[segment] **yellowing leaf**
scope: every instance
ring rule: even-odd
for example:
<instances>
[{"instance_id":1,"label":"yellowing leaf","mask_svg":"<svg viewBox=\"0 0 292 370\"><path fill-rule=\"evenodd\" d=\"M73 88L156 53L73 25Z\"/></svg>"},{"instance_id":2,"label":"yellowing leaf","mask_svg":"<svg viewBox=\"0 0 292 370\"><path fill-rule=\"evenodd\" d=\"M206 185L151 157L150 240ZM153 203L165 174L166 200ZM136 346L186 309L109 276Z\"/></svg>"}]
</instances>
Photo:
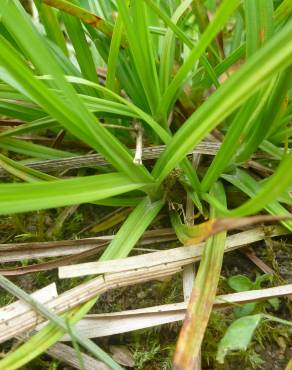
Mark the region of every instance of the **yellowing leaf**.
<instances>
[{"instance_id":1,"label":"yellowing leaf","mask_svg":"<svg viewBox=\"0 0 292 370\"><path fill-rule=\"evenodd\" d=\"M91 229L92 232L100 232L108 229L116 225L125 220L128 215L131 211L131 209L130 208L126 208L117 212L118 211L115 211L108 216L107 216L99 223L92 228Z\"/></svg>"},{"instance_id":2,"label":"yellowing leaf","mask_svg":"<svg viewBox=\"0 0 292 370\"><path fill-rule=\"evenodd\" d=\"M173 227L176 233L179 240L185 245L190 245L197 244L205 240L209 237L223 231L226 231L249 225L266 222L280 221L281 220L292 219L292 215L275 216L267 215L262 215L247 217L229 218L211 219L203 223L192 226L188 226L182 223L180 217L176 211L171 211L170 216Z\"/></svg>"}]
</instances>

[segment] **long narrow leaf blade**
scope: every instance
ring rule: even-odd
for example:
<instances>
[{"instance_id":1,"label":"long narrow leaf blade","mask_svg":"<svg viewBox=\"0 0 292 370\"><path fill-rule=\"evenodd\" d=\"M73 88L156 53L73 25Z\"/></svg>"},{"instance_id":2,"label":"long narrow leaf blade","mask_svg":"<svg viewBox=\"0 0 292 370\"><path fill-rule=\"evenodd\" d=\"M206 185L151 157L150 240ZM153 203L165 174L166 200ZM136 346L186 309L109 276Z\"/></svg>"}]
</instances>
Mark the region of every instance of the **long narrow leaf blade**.
<instances>
[{"instance_id":1,"label":"long narrow leaf blade","mask_svg":"<svg viewBox=\"0 0 292 370\"><path fill-rule=\"evenodd\" d=\"M0 184L0 215L44 209L88 202L103 199L134 190L142 188L145 184L132 182L127 176L116 173L111 174L101 175L65 180L58 180L54 181L29 184Z\"/></svg>"}]
</instances>

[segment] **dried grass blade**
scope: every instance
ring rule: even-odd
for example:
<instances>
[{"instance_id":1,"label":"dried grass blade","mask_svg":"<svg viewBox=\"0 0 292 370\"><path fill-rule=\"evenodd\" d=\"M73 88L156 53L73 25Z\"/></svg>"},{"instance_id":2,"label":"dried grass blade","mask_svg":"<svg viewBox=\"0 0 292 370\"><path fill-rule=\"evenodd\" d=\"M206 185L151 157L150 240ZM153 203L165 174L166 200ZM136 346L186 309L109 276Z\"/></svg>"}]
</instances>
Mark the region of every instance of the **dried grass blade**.
<instances>
[{"instance_id":1,"label":"dried grass blade","mask_svg":"<svg viewBox=\"0 0 292 370\"><path fill-rule=\"evenodd\" d=\"M26 259L32 259L70 255L70 256L94 249L100 248L101 250L104 248L104 244L114 239L115 235L105 235L103 236L90 238L86 238L74 240L67 240L43 242L16 243L0 244L0 263L19 261ZM176 237L172 229L158 229L156 230L150 230L145 232L143 238L137 243L141 246L151 244L159 243L176 240Z\"/></svg>"},{"instance_id":2,"label":"dried grass blade","mask_svg":"<svg viewBox=\"0 0 292 370\"><path fill-rule=\"evenodd\" d=\"M89 167L109 165L109 162L105 160L103 156L99 154L89 154L87 155L79 156L75 156L70 158L62 159L64 158L57 159L40 161L36 162L27 163L26 165L30 168L46 172L63 171L68 169ZM189 154L197 154L216 155L219 149L220 145L219 143L206 141L198 144ZM160 154L164 151L166 145L158 145L160 146L155 146L143 148L142 158L145 160L158 158ZM0 169L0 177L7 177L7 173L4 169ZM131 151L134 153L134 150Z\"/></svg>"},{"instance_id":3,"label":"dried grass blade","mask_svg":"<svg viewBox=\"0 0 292 370\"><path fill-rule=\"evenodd\" d=\"M155 258L156 261L152 262L152 266L148 267L147 261L143 255L144 267L136 269L137 257L131 257L128 259L136 261L129 271L124 271L121 267L125 262L125 260L111 261L113 263L119 262L122 272L108 273L91 280L61 294L55 299L51 300L46 306L57 313L61 313L77 306L108 290L120 287L153 280L165 276L172 275L182 270L182 265L191 263L195 260L189 252L193 247L198 258L202 253L203 246L189 247L177 248L175 252L181 256L175 255L172 262L166 263ZM34 328L35 326L43 321L33 310L29 310L26 314L20 315L16 314L9 322L0 320L0 342L7 340L23 332ZM286 235L288 231L280 227L273 227L271 228L259 228L255 230L243 232L229 237L227 240L228 251L236 248L240 245L245 245L262 239L268 236L277 235ZM106 265L106 270L112 270L111 266ZM170 250L163 253L169 254Z\"/></svg>"},{"instance_id":4,"label":"dried grass blade","mask_svg":"<svg viewBox=\"0 0 292 370\"><path fill-rule=\"evenodd\" d=\"M71 347L62 343L58 343L47 349L46 353L62 362L64 362L73 368L82 370L79 364L78 358L77 358L75 350ZM85 369L96 370L109 370L109 367L103 363L87 355L88 354L80 353L85 367Z\"/></svg>"},{"instance_id":5,"label":"dried grass blade","mask_svg":"<svg viewBox=\"0 0 292 370\"><path fill-rule=\"evenodd\" d=\"M76 326L83 335L90 338L96 338L106 336L119 334L135 330L143 329L174 322L181 321L184 319L187 306L187 302L179 302L181 303L170 304L145 308L141 309L101 314L94 314L85 316ZM217 296L214 302L214 309L218 310L230 307L236 304L243 304L276 297L282 297L289 296L292 292L292 284L259 290L249 291L223 295ZM60 341L67 341L71 339L66 334Z\"/></svg>"},{"instance_id":6,"label":"dried grass blade","mask_svg":"<svg viewBox=\"0 0 292 370\"><path fill-rule=\"evenodd\" d=\"M42 271L48 271L64 265L68 263L72 263L76 261L96 254L103 249L109 243L104 243L101 245L96 247L80 253L76 254L72 256L71 255L63 257L58 259L36 264L29 265L20 267L8 268L0 269L0 275L7 276L15 276L24 275L30 273Z\"/></svg>"},{"instance_id":7,"label":"dried grass blade","mask_svg":"<svg viewBox=\"0 0 292 370\"><path fill-rule=\"evenodd\" d=\"M8 320L13 319L16 313L19 315L23 314L28 311L30 311L30 307L25 304L21 301L17 301L15 302L0 308L0 319L3 320ZM58 293L57 291L56 284L52 283L47 286L43 288L32 293L31 296L35 299L43 303L45 303L53 299L54 298L58 297Z\"/></svg>"},{"instance_id":8,"label":"dried grass blade","mask_svg":"<svg viewBox=\"0 0 292 370\"><path fill-rule=\"evenodd\" d=\"M77 265L65 266L59 268L59 278L68 278L96 274L127 271L131 269L148 268L155 266L158 264L164 264L172 262L178 262L183 265L199 260L203 252L204 244L202 243L196 245L178 248L147 254L147 260L144 255L131 257L123 259L105 261L91 262ZM226 241L225 252L227 252L248 244L264 239L267 235L264 230L270 230L267 228L258 228L242 232L241 232L228 237ZM290 232L281 227L272 227L270 235L284 235Z\"/></svg>"}]
</instances>

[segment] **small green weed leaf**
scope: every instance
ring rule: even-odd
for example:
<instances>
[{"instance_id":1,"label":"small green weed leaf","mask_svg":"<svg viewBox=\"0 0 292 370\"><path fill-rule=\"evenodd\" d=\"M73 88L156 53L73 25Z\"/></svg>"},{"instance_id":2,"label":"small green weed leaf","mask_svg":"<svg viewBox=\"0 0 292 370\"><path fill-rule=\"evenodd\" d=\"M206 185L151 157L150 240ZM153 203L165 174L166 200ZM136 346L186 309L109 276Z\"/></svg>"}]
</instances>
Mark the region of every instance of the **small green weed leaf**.
<instances>
[{"instance_id":1,"label":"small green weed leaf","mask_svg":"<svg viewBox=\"0 0 292 370\"><path fill-rule=\"evenodd\" d=\"M224 363L224 359L229 351L238 350L246 350L259 323L264 316L265 315L260 314L256 314L258 315L246 316L238 319L233 322L229 327L226 332L224 336L219 343L217 354L216 358L219 363Z\"/></svg>"},{"instance_id":2,"label":"small green weed leaf","mask_svg":"<svg viewBox=\"0 0 292 370\"><path fill-rule=\"evenodd\" d=\"M254 288L252 281L247 277L243 275L237 275L230 277L227 282L228 282L228 285L234 290L238 292L250 290Z\"/></svg>"}]
</instances>

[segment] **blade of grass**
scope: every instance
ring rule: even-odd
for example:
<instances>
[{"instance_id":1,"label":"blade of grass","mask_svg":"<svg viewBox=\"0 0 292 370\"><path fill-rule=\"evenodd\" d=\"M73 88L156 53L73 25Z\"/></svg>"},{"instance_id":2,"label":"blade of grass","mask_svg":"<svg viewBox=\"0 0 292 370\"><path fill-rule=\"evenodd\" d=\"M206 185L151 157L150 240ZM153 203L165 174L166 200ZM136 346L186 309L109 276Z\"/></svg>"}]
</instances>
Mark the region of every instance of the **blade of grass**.
<instances>
[{"instance_id":1,"label":"blade of grass","mask_svg":"<svg viewBox=\"0 0 292 370\"><path fill-rule=\"evenodd\" d=\"M232 53L237 49L239 48L242 43L243 39L244 27L244 21L242 15L240 11L237 11L235 14L235 23L233 35L231 42L230 48L230 52Z\"/></svg>"},{"instance_id":2,"label":"blade of grass","mask_svg":"<svg viewBox=\"0 0 292 370\"><path fill-rule=\"evenodd\" d=\"M6 170L6 171L15 176L20 178L25 181L30 182L48 181L55 180L56 178L47 174L30 168L23 165L16 161L12 160L1 154L0 155L0 166Z\"/></svg>"},{"instance_id":3,"label":"blade of grass","mask_svg":"<svg viewBox=\"0 0 292 370\"><path fill-rule=\"evenodd\" d=\"M31 106L28 106L19 102L16 104L10 101L5 101L4 99L0 101L0 111L1 115L11 117L15 119L19 119L25 121L29 121L37 119L39 119L44 116L44 114L39 108ZM3 94L7 95L7 93L6 92ZM5 97L8 98L7 96Z\"/></svg>"},{"instance_id":4,"label":"blade of grass","mask_svg":"<svg viewBox=\"0 0 292 370\"><path fill-rule=\"evenodd\" d=\"M134 63L130 54L128 48L119 51L119 62L117 66L117 78L123 88L127 94L135 104L142 108L146 111L149 111L149 106L144 91L143 87L141 84L139 76L135 68L133 68ZM109 48L110 46L107 40L96 30L90 27L86 27L91 37L94 42L95 46L102 58L105 63L109 62L108 61L109 55Z\"/></svg>"},{"instance_id":5,"label":"blade of grass","mask_svg":"<svg viewBox=\"0 0 292 370\"><path fill-rule=\"evenodd\" d=\"M112 91L117 92L116 85L116 76L119 57L119 51L122 38L123 26L122 18L118 15L116 19L116 22L114 28L110 46L108 59L107 66L107 73L105 87Z\"/></svg>"},{"instance_id":6,"label":"blade of grass","mask_svg":"<svg viewBox=\"0 0 292 370\"><path fill-rule=\"evenodd\" d=\"M174 356L173 369L179 370L186 369L192 369L197 362L203 337L209 320L216 294L222 263L224 252L226 237L226 232L221 232L213 237L209 238L206 243L200 265L196 277L193 290L191 295L182 329L181 329ZM212 195L219 199L224 203L226 202L223 185L217 182L212 189ZM211 218L219 217L221 213L211 208Z\"/></svg>"},{"instance_id":7,"label":"blade of grass","mask_svg":"<svg viewBox=\"0 0 292 370\"><path fill-rule=\"evenodd\" d=\"M124 197L112 197L114 198L109 198L97 201L91 202L91 203L105 206L118 207L134 207L138 205L141 202L142 198L142 197L135 197L130 198Z\"/></svg>"},{"instance_id":8,"label":"blade of grass","mask_svg":"<svg viewBox=\"0 0 292 370\"><path fill-rule=\"evenodd\" d=\"M17 126L17 127L0 132L0 138L2 138L21 134L29 132L38 131L40 131L44 129L50 128L52 129L59 126L60 125L56 122L50 117L45 117L28 123ZM1 139L0 139L1 142L3 140Z\"/></svg>"},{"instance_id":9,"label":"blade of grass","mask_svg":"<svg viewBox=\"0 0 292 370\"><path fill-rule=\"evenodd\" d=\"M260 184L254 179L246 172L242 170L237 169L236 175L221 175L224 179L230 182L248 195L249 197L253 198L262 190L262 185ZM268 204L264 207L268 212L274 215L291 215L278 201L274 201ZM292 221L282 221L281 223L287 228L292 231Z\"/></svg>"},{"instance_id":10,"label":"blade of grass","mask_svg":"<svg viewBox=\"0 0 292 370\"><path fill-rule=\"evenodd\" d=\"M265 140L261 143L260 148L260 149L269 154L273 157L279 160L280 160L284 157L285 153L284 150L278 147L269 141L267 140Z\"/></svg>"},{"instance_id":11,"label":"blade of grass","mask_svg":"<svg viewBox=\"0 0 292 370\"><path fill-rule=\"evenodd\" d=\"M219 63L214 67L214 71L217 77L218 77L228 70L231 66L240 61L244 56L245 48L245 44L244 44L240 46L226 57L224 60ZM201 82L200 81L200 85L202 88L206 88L210 86L212 81L208 76L205 76Z\"/></svg>"},{"instance_id":12,"label":"blade of grass","mask_svg":"<svg viewBox=\"0 0 292 370\"><path fill-rule=\"evenodd\" d=\"M271 190L265 190L269 188L271 179L266 181L262 186L257 183L253 178L247 175L247 173L237 169L237 176L224 174L220 176L233 184L247 194L252 198L237 208L232 210L229 210L225 207L213 197L208 194L203 194L202 198L206 200L221 212L221 213L230 217L242 216L248 214L252 214L264 208L270 213L274 215L291 215L281 204L274 199L280 198L279 199L286 197L282 195L284 191L287 191L288 185L282 192L282 194L271 194L267 201L264 199ZM281 221L290 231L292 226L291 221ZM262 203L257 204L259 197L261 202ZM248 208L251 203L252 208ZM273 188L272 184L271 188Z\"/></svg>"},{"instance_id":13,"label":"blade of grass","mask_svg":"<svg viewBox=\"0 0 292 370\"><path fill-rule=\"evenodd\" d=\"M160 100L160 92L156 68L152 46L150 42L150 37L148 27L146 8L144 2L140 1L136 1L132 2L130 9L124 0L117 0L117 2L119 13L123 21L123 26L125 30L127 37L132 58L147 100L151 112L154 113Z\"/></svg>"},{"instance_id":14,"label":"blade of grass","mask_svg":"<svg viewBox=\"0 0 292 370\"><path fill-rule=\"evenodd\" d=\"M177 9L171 20L165 13L163 13L160 9L152 0L144 0L158 15L183 42L192 50L194 46L193 43L185 34L176 24L179 18L182 14L189 6L191 2L190 0L183 2ZM162 55L160 59L160 85L163 92L165 91L169 84L169 81L171 77L174 59L171 55L171 51L174 46L175 41L173 35L169 31L166 35ZM217 88L220 85L217 79L216 74L205 55L202 55L200 59L203 66L208 76Z\"/></svg>"},{"instance_id":15,"label":"blade of grass","mask_svg":"<svg viewBox=\"0 0 292 370\"><path fill-rule=\"evenodd\" d=\"M246 26L246 55L248 59L253 54L268 40L272 37L274 29L273 10L273 0L261 0L255 1L249 0L245 0L244 3L245 16Z\"/></svg>"},{"instance_id":16,"label":"blade of grass","mask_svg":"<svg viewBox=\"0 0 292 370\"><path fill-rule=\"evenodd\" d=\"M197 144L214 128L225 118L250 97L278 72L286 67L291 63L292 51L292 40L290 36L292 31L292 22L290 22L260 50L239 70L226 81L184 124L176 133L157 162L152 173L159 183L165 178L168 174L186 154L192 148Z\"/></svg>"},{"instance_id":17,"label":"blade of grass","mask_svg":"<svg viewBox=\"0 0 292 370\"><path fill-rule=\"evenodd\" d=\"M209 23L209 19L208 15L207 10L202 0L193 0L192 3L192 8L194 13L196 17L197 22L199 26L200 32L203 33L206 29L207 28Z\"/></svg>"},{"instance_id":18,"label":"blade of grass","mask_svg":"<svg viewBox=\"0 0 292 370\"><path fill-rule=\"evenodd\" d=\"M68 52L65 39L57 17L56 10L44 4L39 0L34 0L35 5L36 5L41 22L44 26L47 35L49 39L53 41L57 45L58 45L65 55L68 56Z\"/></svg>"},{"instance_id":19,"label":"blade of grass","mask_svg":"<svg viewBox=\"0 0 292 370\"><path fill-rule=\"evenodd\" d=\"M285 158L284 158L275 172L265 183L253 198L249 200L239 207L228 212L229 216L243 216L256 213L264 208L275 200L279 196L286 191L289 185L291 185L292 179L292 174L290 170L292 162L292 152Z\"/></svg>"},{"instance_id":20,"label":"blade of grass","mask_svg":"<svg viewBox=\"0 0 292 370\"><path fill-rule=\"evenodd\" d=\"M289 19L289 17L292 13L292 0L283 0L280 5L279 5L275 11L274 16L275 21L278 25L285 20Z\"/></svg>"},{"instance_id":21,"label":"blade of grass","mask_svg":"<svg viewBox=\"0 0 292 370\"><path fill-rule=\"evenodd\" d=\"M67 158L75 156L76 154L57 149L52 148L30 142L26 142L18 139L10 138L0 138L0 148L1 148L18 153L20 153L30 157L48 159Z\"/></svg>"},{"instance_id":22,"label":"blade of grass","mask_svg":"<svg viewBox=\"0 0 292 370\"><path fill-rule=\"evenodd\" d=\"M269 105L265 114L264 119L269 120L271 123L268 131L266 137L270 135L278 129L278 118L282 115L285 108L286 100L289 89L292 84L292 68L291 66L282 72L279 78L277 86L270 98ZM284 109L283 108L284 105Z\"/></svg>"},{"instance_id":23,"label":"blade of grass","mask_svg":"<svg viewBox=\"0 0 292 370\"><path fill-rule=\"evenodd\" d=\"M76 57L81 70L83 76L88 79L94 82L98 83L98 78L94 62L92 56L91 52L88 45L85 34L83 30L81 22L76 18L68 14L64 14L63 17L64 23L70 39L74 48Z\"/></svg>"},{"instance_id":24,"label":"blade of grass","mask_svg":"<svg viewBox=\"0 0 292 370\"><path fill-rule=\"evenodd\" d=\"M270 39L272 38L274 31L274 4L273 0L259 0L259 6L260 28L260 41L262 45Z\"/></svg>"},{"instance_id":25,"label":"blade of grass","mask_svg":"<svg viewBox=\"0 0 292 370\"><path fill-rule=\"evenodd\" d=\"M263 110L266 105L274 86L274 80L272 80L268 86L262 89L262 91L243 105L239 111L235 116L229 127L226 135L217 155L215 157L211 165L208 169L202 181L201 190L204 192L208 191L213 183L218 179L227 166L235 162L235 155L236 151L241 151L244 146L242 142L245 136L245 132L250 128L252 130L256 130L254 127L258 120L262 118ZM254 153L258 147L254 147Z\"/></svg>"},{"instance_id":26,"label":"blade of grass","mask_svg":"<svg viewBox=\"0 0 292 370\"><path fill-rule=\"evenodd\" d=\"M110 197L137 189L141 189L146 184L140 183L135 183L125 175L115 173L109 174L83 177L71 179L61 180L28 184L0 184L0 215L9 214L56 207L59 207L104 199Z\"/></svg>"},{"instance_id":27,"label":"blade of grass","mask_svg":"<svg viewBox=\"0 0 292 370\"><path fill-rule=\"evenodd\" d=\"M198 24L200 33L203 34L205 30L206 30L210 22L209 23L209 18L207 8L205 5L203 0L194 0L192 3L192 10L195 16L195 19ZM208 59L213 66L216 63L217 55L220 55L219 45L217 41L213 41L210 46L209 48Z\"/></svg>"},{"instance_id":28,"label":"blade of grass","mask_svg":"<svg viewBox=\"0 0 292 370\"><path fill-rule=\"evenodd\" d=\"M235 0L231 3L227 0L223 1L216 14L213 20L209 25L206 31L205 31L197 45L195 45L190 54L178 71L176 75L168 87L162 98L157 111L156 116L159 117L164 113L162 112L168 112L173 101L179 90L182 86L188 74L191 70L196 62L201 56L203 54L214 38L224 25L230 16L235 10L239 6L239 1Z\"/></svg>"},{"instance_id":29,"label":"blade of grass","mask_svg":"<svg viewBox=\"0 0 292 370\"><path fill-rule=\"evenodd\" d=\"M123 225L120 229L115 238L107 248L101 257L101 261L126 257L129 253L146 228L152 221L156 216L162 207L164 203L163 201L152 203L149 198L146 198L139 203L139 204L126 220ZM138 224L137 220L141 220Z\"/></svg>"},{"instance_id":30,"label":"blade of grass","mask_svg":"<svg viewBox=\"0 0 292 370\"><path fill-rule=\"evenodd\" d=\"M239 110L234 119L231 123L227 133L221 146L217 154L209 167L206 172L201 183L201 190L206 193L211 187L214 182L220 177L220 175L231 161L233 156L237 149L237 144L239 140L242 129L256 108L258 101L257 99L251 99Z\"/></svg>"},{"instance_id":31,"label":"blade of grass","mask_svg":"<svg viewBox=\"0 0 292 370\"><path fill-rule=\"evenodd\" d=\"M287 91L291 85L292 79L292 68L291 66L284 70L277 82L276 80L273 87L272 85L272 90L268 95L269 100L264 101L262 104L264 104L262 111L258 118L251 127L247 128L246 138L243 142L238 153L236 158L237 162L243 162L249 159L262 142L265 139L272 128L279 113L282 105L287 95Z\"/></svg>"},{"instance_id":32,"label":"blade of grass","mask_svg":"<svg viewBox=\"0 0 292 370\"><path fill-rule=\"evenodd\" d=\"M176 24L190 5L191 0L182 1L175 11L171 18L153 1L144 0L147 4L163 21L171 29L166 31L165 37L162 40L160 60L159 67L159 78L161 93L163 94L169 84L171 77L175 60L174 59L175 56L174 53L175 42L174 33L187 45L192 48L192 44L189 39Z\"/></svg>"},{"instance_id":33,"label":"blade of grass","mask_svg":"<svg viewBox=\"0 0 292 370\"><path fill-rule=\"evenodd\" d=\"M260 45L260 33L258 20L259 16L259 10L258 6L259 2L251 0L245 0L244 3L245 18L246 30L246 57L249 58L259 49Z\"/></svg>"}]
</instances>

